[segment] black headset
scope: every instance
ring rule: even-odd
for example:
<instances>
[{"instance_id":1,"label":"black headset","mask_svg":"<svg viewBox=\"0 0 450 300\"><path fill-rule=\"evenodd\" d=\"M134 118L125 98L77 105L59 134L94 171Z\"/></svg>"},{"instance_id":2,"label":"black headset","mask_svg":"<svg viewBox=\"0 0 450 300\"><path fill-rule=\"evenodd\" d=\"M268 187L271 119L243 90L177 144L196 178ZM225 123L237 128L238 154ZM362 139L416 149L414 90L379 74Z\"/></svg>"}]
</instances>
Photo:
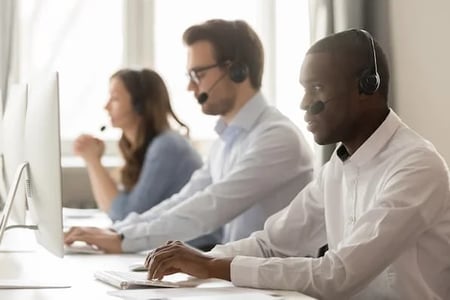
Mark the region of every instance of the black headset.
<instances>
[{"instance_id":1,"label":"black headset","mask_svg":"<svg viewBox=\"0 0 450 300\"><path fill-rule=\"evenodd\" d=\"M248 67L248 66L240 61L240 54L241 50L239 47L240 44L235 40L237 42L235 43L236 49L235 56L229 67L229 76L232 81L236 83L240 83L244 81L247 77L249 72ZM238 24L235 22L233 22L233 26L234 30L237 33L234 35L238 36L241 34L239 30Z\"/></svg>"},{"instance_id":2,"label":"black headset","mask_svg":"<svg viewBox=\"0 0 450 300\"><path fill-rule=\"evenodd\" d=\"M373 57L372 66L364 69L359 78L359 92L367 95L371 95L379 89L380 85L380 77L377 68L377 62L375 46L374 40L370 33L362 29L358 29L358 31L364 34L367 39L369 43L370 51Z\"/></svg>"},{"instance_id":3,"label":"black headset","mask_svg":"<svg viewBox=\"0 0 450 300\"><path fill-rule=\"evenodd\" d=\"M247 65L242 63L238 61L233 61L229 67L229 76L232 81L236 83L240 83L244 81L247 78L248 74L248 69Z\"/></svg>"},{"instance_id":4,"label":"black headset","mask_svg":"<svg viewBox=\"0 0 450 300\"><path fill-rule=\"evenodd\" d=\"M135 70L135 76L137 76L137 81L139 85L139 88L137 89L138 93L137 95L132 95L132 105L134 110L137 114L142 115L144 112L144 98L142 94L143 87L142 70Z\"/></svg>"},{"instance_id":5,"label":"black headset","mask_svg":"<svg viewBox=\"0 0 450 300\"><path fill-rule=\"evenodd\" d=\"M144 106L141 100L136 99L138 98L132 98L134 99L133 102L133 108L136 113L140 115L142 115L144 111L144 107L142 106Z\"/></svg>"}]
</instances>

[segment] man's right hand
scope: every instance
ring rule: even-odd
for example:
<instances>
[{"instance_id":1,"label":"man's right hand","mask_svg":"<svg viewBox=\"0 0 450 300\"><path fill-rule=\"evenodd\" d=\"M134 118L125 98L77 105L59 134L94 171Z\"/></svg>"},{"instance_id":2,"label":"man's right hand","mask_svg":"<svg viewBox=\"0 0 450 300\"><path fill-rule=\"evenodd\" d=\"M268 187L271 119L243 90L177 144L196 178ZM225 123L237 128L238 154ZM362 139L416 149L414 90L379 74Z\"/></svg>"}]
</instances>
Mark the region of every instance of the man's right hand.
<instances>
[{"instance_id":1,"label":"man's right hand","mask_svg":"<svg viewBox=\"0 0 450 300\"><path fill-rule=\"evenodd\" d=\"M106 253L122 253L121 242L121 236L116 232L109 229L105 229L93 227L72 227L64 236L64 243L69 245L76 241L83 241L89 244L97 246L101 250L102 250Z\"/></svg>"},{"instance_id":2,"label":"man's right hand","mask_svg":"<svg viewBox=\"0 0 450 300\"><path fill-rule=\"evenodd\" d=\"M150 252L146 259L145 265L148 270L148 279L162 279L165 275L169 275L174 273L181 272L203 279L208 278L218 278L228 280L230 280L230 267L232 259L230 258L222 258L222 259L211 257L198 250L191 247L179 241L169 241L164 245Z\"/></svg>"}]
</instances>

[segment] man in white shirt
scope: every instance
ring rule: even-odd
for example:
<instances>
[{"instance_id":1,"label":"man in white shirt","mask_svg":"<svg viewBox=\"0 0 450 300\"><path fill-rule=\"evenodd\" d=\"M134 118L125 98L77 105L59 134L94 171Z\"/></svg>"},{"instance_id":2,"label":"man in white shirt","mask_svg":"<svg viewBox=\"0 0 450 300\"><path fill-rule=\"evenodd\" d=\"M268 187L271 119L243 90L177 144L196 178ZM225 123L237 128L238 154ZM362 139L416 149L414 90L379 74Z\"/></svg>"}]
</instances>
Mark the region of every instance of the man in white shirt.
<instances>
[{"instance_id":1,"label":"man in white shirt","mask_svg":"<svg viewBox=\"0 0 450 300\"><path fill-rule=\"evenodd\" d=\"M78 239L95 245L109 253L141 251L154 248L169 240L178 239L187 241L211 232L224 226L222 243L248 237L253 231L262 229L265 221L269 216L288 205L295 195L312 180L313 166L311 150L298 128L277 110L268 105L260 91L263 68L263 51L261 42L255 32L243 21L210 20L202 24L193 26L185 31L183 38L188 50L188 74L190 78L188 89L194 92L204 112L209 115L220 115L216 128L219 138L213 145L204 167L194 173L191 179L181 191L143 214L130 214L125 220L114 225L112 229L84 228L73 228L65 235L65 241L68 245Z\"/></svg>"},{"instance_id":2,"label":"man in white shirt","mask_svg":"<svg viewBox=\"0 0 450 300\"><path fill-rule=\"evenodd\" d=\"M214 248L210 253L204 254L177 241L168 243L148 254L146 264L149 268L149 278L161 278L165 275L179 271L203 278L214 277L230 280L236 285L260 288L296 290L323 299L450 299L450 192L447 166L433 146L405 125L387 105L389 71L384 53L367 32L360 30L349 30L329 36L315 43L307 53L302 67L300 81L306 91L300 107L306 111L305 119L318 144L340 143L330 161L323 167L316 179L298 194L289 206L268 219L262 231L255 232L248 238ZM330 248L323 257L314 257L316 249L326 242Z\"/></svg>"}]
</instances>

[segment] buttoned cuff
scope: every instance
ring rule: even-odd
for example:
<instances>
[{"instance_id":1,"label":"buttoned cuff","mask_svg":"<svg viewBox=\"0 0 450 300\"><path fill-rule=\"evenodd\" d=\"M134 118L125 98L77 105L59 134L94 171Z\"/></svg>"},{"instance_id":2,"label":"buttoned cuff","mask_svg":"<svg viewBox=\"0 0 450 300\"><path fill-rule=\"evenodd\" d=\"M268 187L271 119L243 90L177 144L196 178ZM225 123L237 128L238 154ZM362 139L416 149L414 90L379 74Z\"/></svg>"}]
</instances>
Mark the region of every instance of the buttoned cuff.
<instances>
[{"instance_id":1,"label":"buttoned cuff","mask_svg":"<svg viewBox=\"0 0 450 300\"><path fill-rule=\"evenodd\" d=\"M134 233L131 227L127 227L121 229L117 231L123 238L121 244L122 252L126 253L130 253L142 251L147 250L153 248L148 243L148 237L136 237L136 236L132 234Z\"/></svg>"},{"instance_id":2,"label":"buttoned cuff","mask_svg":"<svg viewBox=\"0 0 450 300\"><path fill-rule=\"evenodd\" d=\"M230 272L231 280L234 285L238 286L253 287L257 287L258 283L258 270L259 262L260 258L251 257L245 256L237 256L231 261Z\"/></svg>"},{"instance_id":3,"label":"buttoned cuff","mask_svg":"<svg viewBox=\"0 0 450 300\"><path fill-rule=\"evenodd\" d=\"M205 252L205 254L210 256L218 258L222 258L229 257L222 249L227 249L222 245L219 244L217 245L209 251Z\"/></svg>"}]
</instances>

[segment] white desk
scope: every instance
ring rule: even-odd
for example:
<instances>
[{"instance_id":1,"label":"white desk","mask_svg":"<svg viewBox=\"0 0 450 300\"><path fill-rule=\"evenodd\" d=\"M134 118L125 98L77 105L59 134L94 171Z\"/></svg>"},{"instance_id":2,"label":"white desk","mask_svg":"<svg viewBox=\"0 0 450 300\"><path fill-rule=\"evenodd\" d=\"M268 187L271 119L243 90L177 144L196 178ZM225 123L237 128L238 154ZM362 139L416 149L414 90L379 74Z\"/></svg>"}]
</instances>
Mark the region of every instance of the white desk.
<instances>
[{"instance_id":1,"label":"white desk","mask_svg":"<svg viewBox=\"0 0 450 300\"><path fill-rule=\"evenodd\" d=\"M107 294L108 291L117 291L117 289L94 279L93 275L93 271L105 269L126 271L129 264L143 260L146 255L67 255L62 259L58 259L50 256L44 253L34 252L25 252L21 253L0 253L0 279L33 278L33 275L40 279L44 279L49 282L62 281L68 282L71 286L70 288L42 289L6 289L0 290L0 299L16 300L31 299L39 300L68 299L94 299L98 300L109 299L119 299ZM230 287L230 294L234 288L229 282L220 280L214 280L203 286L201 285L194 289L198 290L198 295L202 296L202 288L223 287ZM298 293L282 291L271 291L270 294L282 295L284 299L313 299ZM214 285L210 285L213 281Z\"/></svg>"},{"instance_id":2,"label":"white desk","mask_svg":"<svg viewBox=\"0 0 450 300\"><path fill-rule=\"evenodd\" d=\"M70 284L71 288L39 289L6 289L0 290L0 299L18 300L21 299L44 299L48 300L59 299L119 299L106 294L108 290L115 290L115 288L107 285L94 279L93 272L102 269L111 269L126 270L127 265L134 262L138 259L143 259L135 255L130 256L124 255L118 256L100 255L96 256L92 255L68 255L63 259L54 258L44 253L31 252L25 253L0 253L0 279L12 279L36 278L50 283L63 281Z\"/></svg>"},{"instance_id":3,"label":"white desk","mask_svg":"<svg viewBox=\"0 0 450 300\"><path fill-rule=\"evenodd\" d=\"M109 270L128 271L128 266L133 263L144 261L146 254L100 255L88 255L84 254L72 255L66 255L63 259L52 256L35 243L33 232L19 229L6 232L5 241L0 248L0 279L39 279L49 283L65 281L72 286L70 288L38 289L0 289L0 300L17 300L30 299L34 300L89 299L101 300L106 299L120 299L114 296L108 295L108 291L119 291L117 289L94 279L93 273L98 270ZM213 288L220 287L225 295L235 293L240 289L232 286L231 282L213 279L193 289L189 294L195 294L198 290L198 296L203 296ZM283 296L275 299L313 299L295 292L279 291L271 291L267 294L274 294ZM214 299L214 295L200 298L203 299ZM9 253L8 249L21 250ZM169 293L166 299L171 299ZM164 291L159 287L157 291ZM258 294L262 290L255 290ZM222 300L225 296L221 294Z\"/></svg>"}]
</instances>

